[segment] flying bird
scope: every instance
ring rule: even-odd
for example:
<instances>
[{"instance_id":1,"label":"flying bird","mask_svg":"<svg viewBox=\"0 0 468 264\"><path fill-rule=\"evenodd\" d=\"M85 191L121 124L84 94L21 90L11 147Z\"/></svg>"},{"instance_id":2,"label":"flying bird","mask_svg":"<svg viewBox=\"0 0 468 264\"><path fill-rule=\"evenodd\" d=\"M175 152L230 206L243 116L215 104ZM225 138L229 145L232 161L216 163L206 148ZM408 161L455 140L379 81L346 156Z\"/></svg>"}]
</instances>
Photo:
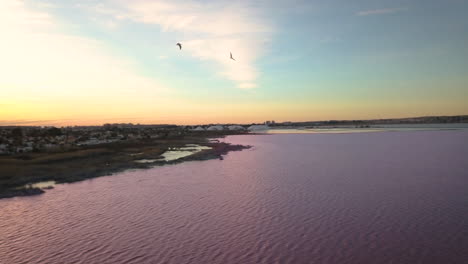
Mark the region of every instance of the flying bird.
<instances>
[{"instance_id":1,"label":"flying bird","mask_svg":"<svg viewBox=\"0 0 468 264\"><path fill-rule=\"evenodd\" d=\"M237 61L233 58L232 52L230 52L230 59L235 60L233 61Z\"/></svg>"},{"instance_id":2,"label":"flying bird","mask_svg":"<svg viewBox=\"0 0 468 264\"><path fill-rule=\"evenodd\" d=\"M179 48L181 51L182 47L182 44L180 43L175 44L180 47Z\"/></svg>"}]
</instances>

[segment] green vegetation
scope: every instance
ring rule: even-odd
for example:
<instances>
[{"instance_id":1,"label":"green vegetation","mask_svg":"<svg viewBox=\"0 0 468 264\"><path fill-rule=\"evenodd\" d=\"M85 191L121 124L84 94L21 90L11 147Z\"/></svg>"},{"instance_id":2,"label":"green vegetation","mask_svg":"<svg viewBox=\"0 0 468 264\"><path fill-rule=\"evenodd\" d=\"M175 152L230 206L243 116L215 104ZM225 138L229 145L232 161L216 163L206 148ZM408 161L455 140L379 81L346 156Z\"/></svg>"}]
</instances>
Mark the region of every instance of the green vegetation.
<instances>
[{"instance_id":1,"label":"green vegetation","mask_svg":"<svg viewBox=\"0 0 468 264\"><path fill-rule=\"evenodd\" d=\"M222 136L222 132L203 132L174 138L125 141L82 147L64 151L46 152L33 152L7 156L0 156L0 198L40 194L43 190L35 188L20 188L26 185L44 181L55 181L59 183L73 182L96 177L103 176L133 168L147 168L157 165L162 165L170 163L176 163L189 160L202 160L218 158L229 151L245 149L245 146L232 145L225 143L211 142L207 139L211 136ZM168 162L161 159L161 154L170 149L181 147L187 144L197 144L211 147L211 148L174 161ZM143 159L160 159L152 164L134 162Z\"/></svg>"}]
</instances>

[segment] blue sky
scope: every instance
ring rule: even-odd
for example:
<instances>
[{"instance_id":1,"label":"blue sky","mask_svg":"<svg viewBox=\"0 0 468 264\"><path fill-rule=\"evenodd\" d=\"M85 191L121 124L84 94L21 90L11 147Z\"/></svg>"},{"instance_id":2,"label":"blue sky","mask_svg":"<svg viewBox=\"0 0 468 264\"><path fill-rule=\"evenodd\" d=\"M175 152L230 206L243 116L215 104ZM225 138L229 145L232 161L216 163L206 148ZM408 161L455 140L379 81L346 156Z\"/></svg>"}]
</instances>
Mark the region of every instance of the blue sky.
<instances>
[{"instance_id":1,"label":"blue sky","mask_svg":"<svg viewBox=\"0 0 468 264\"><path fill-rule=\"evenodd\" d=\"M50 0L37 1L3 0L3 17L0 22L7 30L4 37L10 41L0 49L7 58L0 65L5 77L0 77L0 87L7 95L0 103L4 109L0 121L13 123L17 120L66 120L61 123L98 123L107 120L131 120L137 122L195 123L200 122L256 122L268 119L288 120L348 119L435 115L467 114L468 77L468 2L459 0L439 1L398 1L380 0L346 1L342 0L288 1L160 1L140 0L134 1L112 0L103 1L83 0L68 1ZM75 107L90 103L87 114L79 114ZM121 110L108 110L113 105L122 105ZM175 45L178 41L184 45L180 52ZM229 51L237 58L235 62L229 59Z\"/></svg>"}]
</instances>

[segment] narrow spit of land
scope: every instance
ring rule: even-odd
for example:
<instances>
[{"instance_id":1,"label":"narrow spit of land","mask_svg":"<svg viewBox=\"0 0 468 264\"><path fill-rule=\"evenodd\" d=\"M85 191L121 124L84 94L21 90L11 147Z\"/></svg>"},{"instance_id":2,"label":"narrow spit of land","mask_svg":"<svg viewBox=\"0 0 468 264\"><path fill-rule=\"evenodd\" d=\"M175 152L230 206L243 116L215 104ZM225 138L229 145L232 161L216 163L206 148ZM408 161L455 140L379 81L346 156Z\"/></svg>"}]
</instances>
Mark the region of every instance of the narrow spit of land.
<instances>
[{"instance_id":1,"label":"narrow spit of land","mask_svg":"<svg viewBox=\"0 0 468 264\"><path fill-rule=\"evenodd\" d=\"M231 151L237 151L248 148L251 146L233 145L211 139L226 136L225 132L219 131L209 133L204 133L189 135L168 139L151 139L117 142L92 146L85 146L65 151L48 153L32 153L4 156L0 156L0 198L41 194L45 190L35 187L23 187L31 184L47 181L54 181L58 183L68 183L108 175L130 169L145 169L150 167L196 160L221 159L223 155ZM161 157L166 151L180 148L190 144L195 144L201 146L209 147L193 154L174 160L166 160ZM149 163L141 163L137 160L155 160Z\"/></svg>"}]
</instances>

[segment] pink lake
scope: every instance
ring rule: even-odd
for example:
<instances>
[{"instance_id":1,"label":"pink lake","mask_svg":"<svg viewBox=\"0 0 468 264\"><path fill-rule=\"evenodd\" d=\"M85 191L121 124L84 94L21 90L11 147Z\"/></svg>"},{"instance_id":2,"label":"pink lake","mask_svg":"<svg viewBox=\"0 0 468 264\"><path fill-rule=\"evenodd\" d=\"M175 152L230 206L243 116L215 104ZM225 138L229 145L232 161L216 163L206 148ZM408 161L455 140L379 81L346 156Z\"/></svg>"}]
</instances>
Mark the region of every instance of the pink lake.
<instances>
[{"instance_id":1,"label":"pink lake","mask_svg":"<svg viewBox=\"0 0 468 264\"><path fill-rule=\"evenodd\" d=\"M336 134L286 134L231 136L222 140L238 144L253 145L251 149L230 153L222 160L188 162L143 170L135 170L72 184L60 184L40 196L0 199L0 263L247 263L467 263L468 255L468 130L450 131L418 131Z\"/></svg>"}]
</instances>

